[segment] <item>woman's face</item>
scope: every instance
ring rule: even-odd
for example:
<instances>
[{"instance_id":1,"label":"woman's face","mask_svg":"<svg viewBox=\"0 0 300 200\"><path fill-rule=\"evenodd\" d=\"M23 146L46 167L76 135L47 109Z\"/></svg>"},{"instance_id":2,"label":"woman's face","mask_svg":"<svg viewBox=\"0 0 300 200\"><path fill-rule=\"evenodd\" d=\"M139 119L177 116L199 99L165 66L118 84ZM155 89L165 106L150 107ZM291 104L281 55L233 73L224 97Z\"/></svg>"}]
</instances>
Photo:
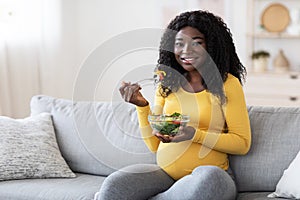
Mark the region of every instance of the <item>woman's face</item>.
<instances>
[{"instance_id":1,"label":"woman's face","mask_svg":"<svg viewBox=\"0 0 300 200\"><path fill-rule=\"evenodd\" d=\"M195 28L191 27L188 26L183 28L176 34L174 47L174 51L177 62L187 71L192 71L203 64L207 56L206 48L206 44L204 35Z\"/></svg>"}]
</instances>

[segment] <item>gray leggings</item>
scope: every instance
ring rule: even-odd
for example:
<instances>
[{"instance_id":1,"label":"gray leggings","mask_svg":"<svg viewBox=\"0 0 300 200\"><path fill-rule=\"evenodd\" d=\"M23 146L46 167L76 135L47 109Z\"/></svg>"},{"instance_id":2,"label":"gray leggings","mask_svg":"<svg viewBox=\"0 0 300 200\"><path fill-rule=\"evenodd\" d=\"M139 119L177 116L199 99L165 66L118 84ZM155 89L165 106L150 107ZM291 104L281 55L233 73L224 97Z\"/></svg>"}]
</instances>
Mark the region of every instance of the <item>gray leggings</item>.
<instances>
[{"instance_id":1,"label":"gray leggings","mask_svg":"<svg viewBox=\"0 0 300 200\"><path fill-rule=\"evenodd\" d=\"M200 166L194 169L192 173L176 181L175 181L161 169L156 165L140 165L133 165L113 173L104 180L98 195L97 200L145 200L149 199L154 200L234 200L236 196L236 188L235 183L232 178L227 172L220 168L215 166Z\"/></svg>"}]
</instances>

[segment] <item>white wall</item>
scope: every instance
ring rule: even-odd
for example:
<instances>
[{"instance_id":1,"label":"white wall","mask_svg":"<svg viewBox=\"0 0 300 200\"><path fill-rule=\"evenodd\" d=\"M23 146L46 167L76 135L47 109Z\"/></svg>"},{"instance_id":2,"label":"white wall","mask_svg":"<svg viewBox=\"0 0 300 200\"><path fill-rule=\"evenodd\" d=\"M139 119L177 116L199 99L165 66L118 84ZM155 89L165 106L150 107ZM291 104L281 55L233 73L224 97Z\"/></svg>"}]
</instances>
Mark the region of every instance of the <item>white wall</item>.
<instances>
[{"instance_id":1,"label":"white wall","mask_svg":"<svg viewBox=\"0 0 300 200\"><path fill-rule=\"evenodd\" d=\"M1 99L0 106L1 113L16 117L23 117L29 115L29 102L32 95L43 94L61 98L80 100L118 100L117 90L121 80L134 81L152 76L151 72L155 66L158 54L157 49L159 45L161 31L176 15L184 11L201 9L211 11L224 18L232 32L238 53L242 61L245 60L246 0L178 0L130 0L126 1L122 0L41 0L42 4L41 34L37 38L38 43L30 53L30 46L24 56L16 61L15 57L7 64L4 59L0 62L1 76L8 80L9 85L1 84L0 97L6 97ZM21 60L26 59L26 54L30 55L31 62L27 61L27 65L36 68L31 72L27 70L23 73L25 63ZM144 87L143 93L151 98L154 90L149 84ZM122 41L116 44L117 40L125 36L127 37L126 42ZM115 44L116 48L106 47L102 45ZM18 74L7 77L8 71ZM22 80L32 80L27 83L22 84ZM136 35L142 29L145 33ZM127 38L128 33L134 33ZM7 94L7 90L14 91ZM18 48L12 51L19 52Z\"/></svg>"},{"instance_id":2,"label":"white wall","mask_svg":"<svg viewBox=\"0 0 300 200\"><path fill-rule=\"evenodd\" d=\"M41 59L40 58L41 66L40 72L41 88L40 93L47 95L64 98L70 98L72 95L73 82L80 64L81 60L78 55L80 47L78 40L79 35L76 29L80 28L77 19L77 10L78 6L76 1L70 0L49 0L44 2L44 16L42 42L40 49Z\"/></svg>"},{"instance_id":3,"label":"white wall","mask_svg":"<svg viewBox=\"0 0 300 200\"><path fill-rule=\"evenodd\" d=\"M104 1L94 0L77 0L77 14L76 18L78 39L78 57L81 61L81 70L78 76L83 73L82 68L88 68L87 59L91 59L91 55L104 43L129 31L145 28L150 28L159 30L163 29L172 18L183 11L201 9L210 11L224 18L224 20L228 25L232 32L238 53L244 63L246 55L245 47L246 41L245 37L246 25L246 0L217 0L213 1L207 0L190 0L186 1L178 0L166 0L162 1L158 0L151 1L145 0L130 0L130 3L119 0ZM96 78L91 74L85 79L75 80L75 99L82 100L89 100L93 99L102 100L111 100L112 96L112 92L118 88L122 77L128 76L140 67L146 65L155 65L157 58L157 51L138 50L120 58L110 66L111 70L107 70L108 66L100 66L94 69L99 79L96 85L92 80ZM135 81L139 78L143 78L150 77L152 69L148 71L139 71L140 76L130 81ZM86 87L93 87L93 91L89 91L85 89L77 89ZM152 91L149 85L148 91L143 91L149 96ZM158 46L160 37L158 36L156 41L152 38ZM149 39L146 34L144 40ZM99 60L101 59L101 55L99 55ZM95 61L92 63L98 62L93 58ZM77 86L84 85L85 82L86 86ZM89 81L94 83L89 84Z\"/></svg>"},{"instance_id":4,"label":"white wall","mask_svg":"<svg viewBox=\"0 0 300 200\"><path fill-rule=\"evenodd\" d=\"M242 63L247 67L247 57L248 57L246 48L247 44L247 39L246 37L248 24L247 23L247 0L225 0L225 10L224 19L231 31L237 52L237 53Z\"/></svg>"},{"instance_id":5,"label":"white wall","mask_svg":"<svg viewBox=\"0 0 300 200\"><path fill-rule=\"evenodd\" d=\"M112 92L117 90L120 85L121 79L136 68L149 64L149 71L139 71L140 76L130 81L136 81L143 77L150 77L157 59L157 51L150 51L146 49L142 49L129 53L126 51L133 51L129 47L120 52L121 55L114 55L111 61L104 62L102 58L109 56L114 53L109 53L112 48L121 49L127 42L132 43L136 43L136 38L126 37L127 41L121 41L119 44L114 42L114 40L130 31L147 28L155 29L159 31L161 26L161 6L160 1L149 1L131 0L130 3L119 0L104 1L90 0L78 0L78 14L77 19L78 27L79 57L82 61L78 76L82 75L83 68L90 69L89 74L85 75L89 80L76 79L74 90L74 98L78 100L111 100L112 96ZM109 47L101 54L92 58L92 54L99 52L96 48L106 48L101 46L109 42ZM153 47L159 46L159 37L156 37L157 40L150 35L144 34L144 40L149 40L150 36L154 42ZM88 59L94 59L94 63L99 63L95 70L89 63ZM92 89L88 94L86 89L79 90L83 87L89 87ZM93 76L95 72L98 76ZM143 45L138 47L145 48Z\"/></svg>"}]
</instances>

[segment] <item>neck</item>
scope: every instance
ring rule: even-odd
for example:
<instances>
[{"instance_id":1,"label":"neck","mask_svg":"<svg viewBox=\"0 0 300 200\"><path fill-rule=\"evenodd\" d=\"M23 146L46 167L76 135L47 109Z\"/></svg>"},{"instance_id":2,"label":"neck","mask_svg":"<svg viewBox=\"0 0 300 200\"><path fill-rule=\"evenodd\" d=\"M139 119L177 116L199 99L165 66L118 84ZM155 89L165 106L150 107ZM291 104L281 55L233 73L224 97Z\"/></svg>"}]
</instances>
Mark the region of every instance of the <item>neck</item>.
<instances>
[{"instance_id":1,"label":"neck","mask_svg":"<svg viewBox=\"0 0 300 200\"><path fill-rule=\"evenodd\" d=\"M202 84L202 77L198 71L194 70L194 71L189 72L187 76L188 78L188 82L191 83L198 83Z\"/></svg>"},{"instance_id":2,"label":"neck","mask_svg":"<svg viewBox=\"0 0 300 200\"><path fill-rule=\"evenodd\" d=\"M194 93L203 91L205 89L203 83L203 79L199 72L195 70L196 71L192 71L187 74L187 82L183 87L183 89L189 92L190 92Z\"/></svg>"}]
</instances>

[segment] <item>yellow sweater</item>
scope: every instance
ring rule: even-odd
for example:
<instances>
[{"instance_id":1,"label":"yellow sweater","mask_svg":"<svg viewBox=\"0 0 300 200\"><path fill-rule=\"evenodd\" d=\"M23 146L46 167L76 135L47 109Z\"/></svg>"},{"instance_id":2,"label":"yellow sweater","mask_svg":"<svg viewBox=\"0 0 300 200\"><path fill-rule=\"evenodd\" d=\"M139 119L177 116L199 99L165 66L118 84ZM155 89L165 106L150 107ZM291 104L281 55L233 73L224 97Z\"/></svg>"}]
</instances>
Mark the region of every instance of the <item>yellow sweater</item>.
<instances>
[{"instance_id":1,"label":"yellow sweater","mask_svg":"<svg viewBox=\"0 0 300 200\"><path fill-rule=\"evenodd\" d=\"M173 178L177 180L186 175L190 174L195 167L202 165L213 165L218 166L227 171L229 164L227 154L246 154L250 148L251 140L251 136L250 125L243 90L241 85L237 78L228 73L228 77L224 84L224 89L227 100L225 105L221 106L219 100L213 95L205 90L197 93L189 93L181 88L176 92L171 94L165 98L161 97L157 90L155 98L155 105L152 109L152 113L158 114L162 113L169 114L176 112L182 113L190 116L190 121L188 125L195 128L196 132L192 140L175 143L162 143L156 137L152 135L152 131L147 118L150 112L151 114L150 106L142 107L137 107L139 123L142 136L146 144L151 151L157 153L157 164Z\"/></svg>"}]
</instances>

